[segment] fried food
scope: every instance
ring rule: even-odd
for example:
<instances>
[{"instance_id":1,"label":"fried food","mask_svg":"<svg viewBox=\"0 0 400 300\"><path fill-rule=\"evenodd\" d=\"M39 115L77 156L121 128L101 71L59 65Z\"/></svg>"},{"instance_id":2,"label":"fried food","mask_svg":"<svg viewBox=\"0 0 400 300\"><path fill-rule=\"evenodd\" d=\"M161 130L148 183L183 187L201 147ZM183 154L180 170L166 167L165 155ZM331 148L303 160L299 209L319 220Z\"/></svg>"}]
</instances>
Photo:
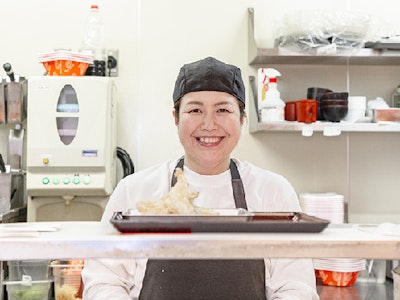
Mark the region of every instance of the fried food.
<instances>
[{"instance_id":1,"label":"fried food","mask_svg":"<svg viewBox=\"0 0 400 300\"><path fill-rule=\"evenodd\" d=\"M212 214L217 214L210 209L198 207L193 204L193 201L198 197L199 193L196 191L188 192L188 185L183 173L183 170L179 168L176 168L175 173L177 180L176 184L172 187L168 193L160 199L156 200L146 200L138 202L136 207L139 212L143 214Z\"/></svg>"}]
</instances>

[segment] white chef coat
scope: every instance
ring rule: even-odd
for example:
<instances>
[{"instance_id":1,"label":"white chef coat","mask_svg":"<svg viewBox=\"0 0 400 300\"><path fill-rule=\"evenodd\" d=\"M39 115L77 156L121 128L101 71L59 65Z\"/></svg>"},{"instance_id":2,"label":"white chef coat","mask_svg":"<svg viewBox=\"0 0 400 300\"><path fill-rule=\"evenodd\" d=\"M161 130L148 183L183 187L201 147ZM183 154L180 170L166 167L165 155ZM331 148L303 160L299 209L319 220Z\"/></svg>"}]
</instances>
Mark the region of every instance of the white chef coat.
<instances>
[{"instance_id":1,"label":"white chef coat","mask_svg":"<svg viewBox=\"0 0 400 300\"><path fill-rule=\"evenodd\" d=\"M82 276L85 287L83 299L93 300L124 299L135 299L139 296L146 267L147 259L91 259L86 261ZM282 176L260 168L248 162L235 160L245 189L247 206L249 211L292 212L301 210L296 192L288 181ZM120 181L110 198L102 218L102 222L108 222L114 212L136 207L136 202L144 200L156 200L166 195L170 189L171 178L178 159L168 161L128 176ZM266 292L268 300L279 299L292 299L311 300L319 299L316 289L314 270L311 259L265 259ZM201 175L192 171L185 166L184 174L189 186L189 190L198 191L200 195L195 199L194 204L202 207L213 208L235 208L231 179L231 175L229 170L217 175Z\"/></svg>"}]
</instances>

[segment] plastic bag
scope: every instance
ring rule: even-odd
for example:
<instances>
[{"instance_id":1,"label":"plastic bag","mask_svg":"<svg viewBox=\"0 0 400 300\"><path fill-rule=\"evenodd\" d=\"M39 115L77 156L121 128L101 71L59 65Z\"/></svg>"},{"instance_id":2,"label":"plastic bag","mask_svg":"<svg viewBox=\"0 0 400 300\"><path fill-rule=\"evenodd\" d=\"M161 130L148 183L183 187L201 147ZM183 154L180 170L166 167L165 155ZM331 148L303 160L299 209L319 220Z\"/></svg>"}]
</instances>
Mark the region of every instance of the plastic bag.
<instances>
[{"instance_id":1,"label":"plastic bag","mask_svg":"<svg viewBox=\"0 0 400 300\"><path fill-rule=\"evenodd\" d=\"M366 14L349 11L333 11L311 10L296 10L285 15L281 26L278 31L278 36L275 41L275 47L281 47L288 48L295 51L306 52L316 54L334 54L338 52L351 52L364 46L365 40L368 33L370 22L370 16Z\"/></svg>"}]
</instances>

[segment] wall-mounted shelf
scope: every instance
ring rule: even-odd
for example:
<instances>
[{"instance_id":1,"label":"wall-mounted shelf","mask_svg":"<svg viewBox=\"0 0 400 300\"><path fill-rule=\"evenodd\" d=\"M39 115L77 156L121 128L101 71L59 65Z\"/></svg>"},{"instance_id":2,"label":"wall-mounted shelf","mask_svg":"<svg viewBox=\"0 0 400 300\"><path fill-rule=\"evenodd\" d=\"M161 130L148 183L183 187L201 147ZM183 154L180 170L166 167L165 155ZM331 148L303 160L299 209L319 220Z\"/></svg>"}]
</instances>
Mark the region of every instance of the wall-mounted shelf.
<instances>
[{"instance_id":1,"label":"wall-mounted shelf","mask_svg":"<svg viewBox=\"0 0 400 300\"><path fill-rule=\"evenodd\" d=\"M400 65L400 50L378 50L363 48L351 54L321 55L317 55L295 52L282 48L259 48L256 43L254 32L254 8L248 8L248 30L249 64L253 66L257 65L272 64L327 64L344 65L348 64L359 65ZM249 80L251 93L249 113L250 117L250 132L269 131L294 132L298 131L301 132L306 128L315 132L322 132L326 133L327 130L343 132L400 132L400 123L371 123L373 122L357 123L341 122L337 123L320 121L314 123L308 124L297 122L277 122L265 123L260 121L258 106L256 81L254 76L250 76Z\"/></svg>"},{"instance_id":2,"label":"wall-mounted shelf","mask_svg":"<svg viewBox=\"0 0 400 300\"><path fill-rule=\"evenodd\" d=\"M290 122L284 121L282 122L274 122L264 123L262 122L258 123L254 131L289 131L300 132L306 129L312 130L314 132L354 132L400 132L400 123L385 124L375 123L350 123L342 122L338 123L319 121L310 124L298 122Z\"/></svg>"},{"instance_id":3,"label":"wall-mounted shelf","mask_svg":"<svg viewBox=\"0 0 400 300\"><path fill-rule=\"evenodd\" d=\"M376 50L368 48L362 48L351 53L352 54L346 53L330 55L318 55L296 52L291 51L283 48L259 48L256 43L254 32L254 8L248 8L248 43L249 47L248 56L250 65L267 64L315 64L336 65L340 64L344 65L348 64L357 65L400 65L400 50Z\"/></svg>"},{"instance_id":4,"label":"wall-mounted shelf","mask_svg":"<svg viewBox=\"0 0 400 300\"><path fill-rule=\"evenodd\" d=\"M250 90L249 113L250 116L249 127L251 133L264 131L265 132L302 132L305 130L309 130L313 132L322 132L328 135L337 135L337 133L346 132L383 132L400 133L400 123L396 122L379 123L369 122L357 123L343 122L345 121L338 122L318 121L310 124L299 122L286 121L265 123L260 121L258 106L256 81L254 76L250 76L249 79Z\"/></svg>"}]
</instances>

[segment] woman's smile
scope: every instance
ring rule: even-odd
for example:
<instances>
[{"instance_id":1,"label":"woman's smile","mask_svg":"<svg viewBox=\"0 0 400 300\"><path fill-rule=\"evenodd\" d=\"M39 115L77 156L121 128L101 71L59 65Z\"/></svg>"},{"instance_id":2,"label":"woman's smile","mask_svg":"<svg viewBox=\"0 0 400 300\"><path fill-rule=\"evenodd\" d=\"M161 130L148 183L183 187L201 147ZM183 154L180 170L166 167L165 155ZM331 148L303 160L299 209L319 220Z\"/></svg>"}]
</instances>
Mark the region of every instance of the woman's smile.
<instances>
[{"instance_id":1,"label":"woman's smile","mask_svg":"<svg viewBox=\"0 0 400 300\"><path fill-rule=\"evenodd\" d=\"M223 138L224 137L197 137L196 139L200 144L201 146L210 147L219 145Z\"/></svg>"}]
</instances>

